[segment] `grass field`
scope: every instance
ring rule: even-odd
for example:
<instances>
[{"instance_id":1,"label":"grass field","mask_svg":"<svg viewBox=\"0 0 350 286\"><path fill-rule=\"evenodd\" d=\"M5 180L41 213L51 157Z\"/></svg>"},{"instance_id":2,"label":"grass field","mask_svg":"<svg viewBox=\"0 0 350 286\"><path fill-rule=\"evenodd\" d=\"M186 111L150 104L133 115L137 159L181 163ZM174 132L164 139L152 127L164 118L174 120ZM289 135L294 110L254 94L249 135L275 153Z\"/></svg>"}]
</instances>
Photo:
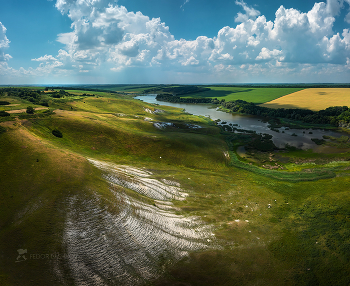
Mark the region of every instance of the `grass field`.
<instances>
[{"instance_id":1,"label":"grass field","mask_svg":"<svg viewBox=\"0 0 350 286\"><path fill-rule=\"evenodd\" d=\"M332 106L350 106L350 89L346 88L309 88L292 93L265 103L261 105L270 108L294 108L309 109L315 111L322 110Z\"/></svg>"},{"instance_id":2,"label":"grass field","mask_svg":"<svg viewBox=\"0 0 350 286\"><path fill-rule=\"evenodd\" d=\"M13 97L8 97L7 95L6 99L9 103L10 101L10 105L1 105L0 107L0 111L7 111L16 110L25 109L29 106L31 106L35 108L39 108L43 106L39 105L36 105L30 102L19 98Z\"/></svg>"},{"instance_id":3,"label":"grass field","mask_svg":"<svg viewBox=\"0 0 350 286\"><path fill-rule=\"evenodd\" d=\"M1 123L0 144L0 285L80 285L102 281L107 285L118 285L115 279L127 273L137 272L138 282L122 285L350 285L350 230L349 163L305 166L298 165L291 171L265 170L238 160L226 140L226 135L207 118L189 115L178 109L162 106L162 112L154 112L161 107L117 95L100 93L98 97L52 99L51 106L55 113L47 117L17 118ZM146 210L157 210L134 229L125 229L125 242L143 241L147 236L138 235L144 226L153 227L150 221L160 213L185 220L195 216L207 225L215 235L206 250L189 251L189 255L180 260L171 260L166 252L157 258L142 255L126 262L121 270L110 264L109 252L119 249L126 251L114 259L123 259L123 255L148 249L136 243L132 249L124 248L124 244L114 244L124 237L117 231L131 221L138 222ZM174 181L189 194L186 199L172 201L176 211L170 215L157 207L158 202L137 192L138 183L131 188L107 182L105 173L90 163L87 158L135 168L153 173L144 181L158 186L163 179ZM150 260L153 267L158 267L157 276L152 272L147 276L130 266L145 258ZM283 154L296 161L314 159L318 155L300 151ZM30 254L48 254L61 253L62 259L32 259ZM74 268L64 256L72 253L77 248L79 267ZM16 264L17 249L28 249L27 260ZM177 124L163 129L156 128L155 121ZM62 132L63 138L52 136L52 130L56 128ZM181 232L174 234L180 242L186 239ZM202 126L196 130L186 127L188 123ZM312 173L312 169L322 168L326 173ZM167 231L155 228L154 232L168 235ZM153 243L150 251L164 246ZM348 158L349 153L337 154L337 157ZM327 153L327 159L330 163L334 158ZM147 204L143 210L140 203ZM180 231L191 231L183 227ZM83 268L81 276L77 271ZM101 261L96 269L96 261ZM85 277L82 281L76 277Z\"/></svg>"},{"instance_id":4,"label":"grass field","mask_svg":"<svg viewBox=\"0 0 350 286\"><path fill-rule=\"evenodd\" d=\"M264 103L284 96L298 91L302 90L302 88L258 88L234 87L224 87L206 86L212 90L190 95L187 97L203 97L218 98L219 100L224 99L227 101L237 100L239 99L244 100L248 102L260 103Z\"/></svg>"},{"instance_id":5,"label":"grass field","mask_svg":"<svg viewBox=\"0 0 350 286\"><path fill-rule=\"evenodd\" d=\"M107 91L115 91L131 93L142 93L145 89L157 87L160 85L155 85L145 84L143 85L123 85L97 86L93 86L93 88L99 89Z\"/></svg>"},{"instance_id":6,"label":"grass field","mask_svg":"<svg viewBox=\"0 0 350 286\"><path fill-rule=\"evenodd\" d=\"M105 97L111 94L109 93L108 93L101 91L94 91L78 90L65 90L66 92L76 95L89 94L100 95ZM55 91L59 91L59 89L55 89Z\"/></svg>"}]
</instances>

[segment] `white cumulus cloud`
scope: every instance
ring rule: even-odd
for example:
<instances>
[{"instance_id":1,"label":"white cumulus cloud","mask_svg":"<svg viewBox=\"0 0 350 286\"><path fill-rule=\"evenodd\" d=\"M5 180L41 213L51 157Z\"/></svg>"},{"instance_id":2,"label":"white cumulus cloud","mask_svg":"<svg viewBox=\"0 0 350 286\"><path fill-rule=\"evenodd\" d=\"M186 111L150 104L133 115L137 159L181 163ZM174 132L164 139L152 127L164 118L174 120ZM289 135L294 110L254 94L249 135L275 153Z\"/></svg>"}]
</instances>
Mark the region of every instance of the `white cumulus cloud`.
<instances>
[{"instance_id":1,"label":"white cumulus cloud","mask_svg":"<svg viewBox=\"0 0 350 286\"><path fill-rule=\"evenodd\" d=\"M157 55L159 50L168 42L175 39L169 32L169 28L158 18L151 19L140 12L130 12L123 6L114 6L107 1L103 0L82 0L78 1L58 0L55 6L63 13L67 13L71 19L73 31L69 33L58 34L58 41L66 45L66 50L72 63L79 62L84 65L99 64L102 62L109 62L116 66L113 70L120 70L124 67L131 66L146 65L150 65L153 57Z\"/></svg>"},{"instance_id":2,"label":"white cumulus cloud","mask_svg":"<svg viewBox=\"0 0 350 286\"><path fill-rule=\"evenodd\" d=\"M72 32L58 35L58 41L66 45L64 60L57 56L61 62L77 67L81 65L86 66L97 66L106 62L112 65L111 69L119 71L127 67L139 66L190 67L210 67L218 65L230 66L246 64L254 65L268 62L277 66L282 67L282 63L301 64L331 63L338 64L345 63L349 56L349 46L345 38L348 34L346 28L341 35L334 34L333 29L335 18L344 6L343 1L331 0L314 4L313 8L307 12L302 12L292 8L288 9L282 6L276 11L274 21L267 21L265 15L260 15L259 11L249 6L242 0L236 0L236 4L244 9L244 14L238 13L236 19L239 24L234 27L223 27L218 33L216 37L210 38L200 35L196 40L190 41L184 39L176 40L167 27L159 18L150 18L140 12L130 12L123 6L119 6L107 0L57 0L56 5L57 9L72 19Z\"/></svg>"},{"instance_id":3,"label":"white cumulus cloud","mask_svg":"<svg viewBox=\"0 0 350 286\"><path fill-rule=\"evenodd\" d=\"M242 0L236 0L235 4L241 6L245 12L245 14L244 14L240 12L237 15L235 19L236 22L244 22L248 20L249 19L255 19L260 15L260 11L257 10L251 7L247 7L249 6Z\"/></svg>"},{"instance_id":4,"label":"white cumulus cloud","mask_svg":"<svg viewBox=\"0 0 350 286\"><path fill-rule=\"evenodd\" d=\"M186 74L206 73L212 82L211 75L228 82L230 78L240 79L253 77L262 79L267 76L273 76L277 79L286 75L292 82L294 76L299 77L299 82L306 75L322 76L331 73L337 74L349 71L350 45L350 29L345 29L340 33L334 33L333 27L342 9L347 9L350 0L331 0L315 3L310 11L302 12L296 9L280 6L277 10L274 18L270 21L256 9L249 6L242 0L236 0L236 4L244 10L235 17L236 24L232 27L227 26L220 29L215 37L198 36L195 40L177 39L170 33L169 28L160 18L150 18L140 12L132 12L110 0L56 0L56 7L62 14L66 14L72 21L72 32L59 34L57 40L66 46L56 56L47 55L31 60L41 62L39 68L28 70L29 74L48 72L57 73L79 72L87 74L104 70L119 72L132 67L144 67L150 69L161 68L162 71L174 71ZM8 41L5 34L6 30L0 23L0 62L5 60L4 49L8 47Z\"/></svg>"},{"instance_id":5,"label":"white cumulus cloud","mask_svg":"<svg viewBox=\"0 0 350 286\"><path fill-rule=\"evenodd\" d=\"M46 62L53 61L57 61L57 59L51 55L46 55L38 58L32 59L30 60L34 61Z\"/></svg>"},{"instance_id":6,"label":"white cumulus cloud","mask_svg":"<svg viewBox=\"0 0 350 286\"><path fill-rule=\"evenodd\" d=\"M282 51L275 49L271 51L268 49L264 47L265 48L262 48L260 53L259 54L256 58L258 60L271 60L269 59L279 57L278 61L281 61L285 58L279 56L282 54Z\"/></svg>"},{"instance_id":7,"label":"white cumulus cloud","mask_svg":"<svg viewBox=\"0 0 350 286\"><path fill-rule=\"evenodd\" d=\"M6 36L6 30L7 30L5 26L0 22L0 62L10 60L8 59L12 58L9 54L5 54L5 49L9 47L9 44L10 42Z\"/></svg>"}]
</instances>

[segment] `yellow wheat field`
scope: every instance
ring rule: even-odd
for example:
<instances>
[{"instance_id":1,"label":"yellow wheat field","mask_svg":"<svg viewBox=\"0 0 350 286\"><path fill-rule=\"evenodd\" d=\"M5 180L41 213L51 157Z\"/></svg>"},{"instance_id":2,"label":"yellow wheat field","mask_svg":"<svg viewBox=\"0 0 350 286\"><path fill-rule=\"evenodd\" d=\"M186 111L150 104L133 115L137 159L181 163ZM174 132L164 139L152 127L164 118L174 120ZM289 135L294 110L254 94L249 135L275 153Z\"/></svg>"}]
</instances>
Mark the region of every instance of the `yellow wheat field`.
<instances>
[{"instance_id":1,"label":"yellow wheat field","mask_svg":"<svg viewBox=\"0 0 350 286\"><path fill-rule=\"evenodd\" d=\"M321 110L331 106L350 106L350 88L309 88L311 89L306 89L292 93L266 103L259 105L264 107L273 108L294 108L309 109L315 111Z\"/></svg>"}]
</instances>

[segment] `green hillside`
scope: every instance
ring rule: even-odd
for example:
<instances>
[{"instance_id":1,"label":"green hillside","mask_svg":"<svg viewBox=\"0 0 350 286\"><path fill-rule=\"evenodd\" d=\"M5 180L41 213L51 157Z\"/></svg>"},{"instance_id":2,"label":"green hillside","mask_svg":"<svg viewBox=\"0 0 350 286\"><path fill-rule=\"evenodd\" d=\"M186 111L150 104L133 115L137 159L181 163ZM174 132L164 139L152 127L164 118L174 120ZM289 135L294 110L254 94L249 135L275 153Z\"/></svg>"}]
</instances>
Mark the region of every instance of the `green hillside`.
<instances>
[{"instance_id":1,"label":"green hillside","mask_svg":"<svg viewBox=\"0 0 350 286\"><path fill-rule=\"evenodd\" d=\"M49 112L38 111L33 115L22 113L0 118L0 285L265 285L349 285L350 251L349 150L345 149L337 154L319 154L292 150L276 154L278 164L288 167L284 170L269 170L238 156L235 149L251 137L236 136L224 131L207 118L190 115L179 109L147 104L125 95L99 93L94 96L82 96L81 91L69 90L74 96L65 95L60 98L48 98ZM25 108L31 102L3 94L0 100L16 102ZM222 89L229 96L253 92ZM269 90L270 94L255 98L255 102L268 101L268 96L278 96ZM63 137L56 137L52 130L59 130ZM310 166L310 159L317 159L314 164ZM262 157L271 153L257 153Z\"/></svg>"}]
</instances>

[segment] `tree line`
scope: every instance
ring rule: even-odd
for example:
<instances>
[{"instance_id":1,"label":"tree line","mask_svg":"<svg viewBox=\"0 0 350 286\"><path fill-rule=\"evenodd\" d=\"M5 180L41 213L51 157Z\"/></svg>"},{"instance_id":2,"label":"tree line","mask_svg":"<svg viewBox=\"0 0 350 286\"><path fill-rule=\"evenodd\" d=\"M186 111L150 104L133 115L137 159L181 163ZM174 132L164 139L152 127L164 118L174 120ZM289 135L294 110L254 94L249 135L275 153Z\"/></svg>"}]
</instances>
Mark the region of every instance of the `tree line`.
<instances>
[{"instance_id":1,"label":"tree line","mask_svg":"<svg viewBox=\"0 0 350 286\"><path fill-rule=\"evenodd\" d=\"M46 87L45 92L41 90L33 90L28 88L10 87L8 88L1 88L0 91L0 96L4 95L6 92L8 96L20 97L18 98L20 98L28 101L34 104L45 106L49 107L49 98L47 97L58 98L77 96L68 92L63 89L61 89L58 91L51 88ZM84 96L94 96L94 94L89 94L85 93L81 95Z\"/></svg>"},{"instance_id":2,"label":"tree line","mask_svg":"<svg viewBox=\"0 0 350 286\"><path fill-rule=\"evenodd\" d=\"M51 86L53 87L45 87L49 90L53 90L52 91L56 89L64 90L68 89L69 90L80 90L84 91L101 92L105 92L117 94L121 92L118 91L109 90L105 89L102 89L102 85L101 88L96 88L90 87L92 88L81 86L77 86L79 87L73 86L65 86L57 87ZM95 95L91 95L87 94L87 96L93 96Z\"/></svg>"},{"instance_id":3,"label":"tree line","mask_svg":"<svg viewBox=\"0 0 350 286\"><path fill-rule=\"evenodd\" d=\"M8 88L1 88L0 91L0 96L5 94L6 92L8 96L20 97L18 98L20 98L28 101L34 104L46 106L48 106L48 100L42 96L44 95L43 94L41 90L33 90L26 88L20 88L10 87Z\"/></svg>"},{"instance_id":4,"label":"tree line","mask_svg":"<svg viewBox=\"0 0 350 286\"><path fill-rule=\"evenodd\" d=\"M259 106L251 102L247 102L242 100L238 100L225 102L224 100L221 100L220 103L224 108L228 109L233 112L243 113L247 114L260 116L264 117L283 118L314 124L330 124L334 126L339 126L340 123L350 123L350 109L346 106L335 106L326 108L325 110L315 111L304 109L290 109L280 108L276 109ZM217 99L212 101L217 103Z\"/></svg>"},{"instance_id":5,"label":"tree line","mask_svg":"<svg viewBox=\"0 0 350 286\"><path fill-rule=\"evenodd\" d=\"M171 94L158 94L156 97L157 100L175 103L212 103L212 99L210 98L183 98L179 96L174 96Z\"/></svg>"}]
</instances>

